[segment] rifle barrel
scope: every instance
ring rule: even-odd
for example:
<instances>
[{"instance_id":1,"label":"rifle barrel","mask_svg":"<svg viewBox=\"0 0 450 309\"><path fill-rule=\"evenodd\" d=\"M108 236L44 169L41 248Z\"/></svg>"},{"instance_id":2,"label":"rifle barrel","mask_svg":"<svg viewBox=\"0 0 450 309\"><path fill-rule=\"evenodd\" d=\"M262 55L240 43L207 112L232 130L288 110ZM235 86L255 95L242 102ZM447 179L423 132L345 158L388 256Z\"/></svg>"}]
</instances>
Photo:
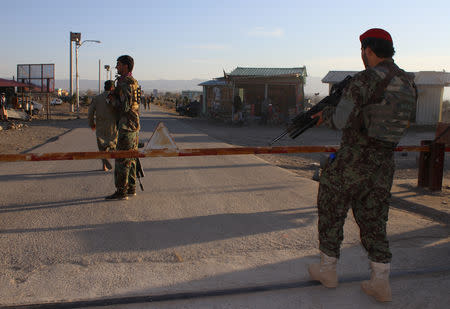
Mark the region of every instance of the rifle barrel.
<instances>
[{"instance_id":1,"label":"rifle barrel","mask_svg":"<svg viewBox=\"0 0 450 309\"><path fill-rule=\"evenodd\" d=\"M288 130L285 130L285 131L270 142L269 141L269 146L270 146L282 138L286 135L288 134Z\"/></svg>"}]
</instances>

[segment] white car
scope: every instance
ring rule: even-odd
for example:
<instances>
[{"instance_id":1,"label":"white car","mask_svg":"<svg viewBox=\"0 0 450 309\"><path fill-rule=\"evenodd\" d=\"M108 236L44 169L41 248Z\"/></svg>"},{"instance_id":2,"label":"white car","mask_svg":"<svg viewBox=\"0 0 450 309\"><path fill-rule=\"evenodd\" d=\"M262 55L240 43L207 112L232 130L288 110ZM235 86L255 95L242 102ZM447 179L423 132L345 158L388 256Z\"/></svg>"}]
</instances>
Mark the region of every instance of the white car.
<instances>
[{"instance_id":1,"label":"white car","mask_svg":"<svg viewBox=\"0 0 450 309\"><path fill-rule=\"evenodd\" d=\"M32 114L35 115L40 113L43 109L43 105L37 102L33 101L32 100L33 109Z\"/></svg>"},{"instance_id":2,"label":"white car","mask_svg":"<svg viewBox=\"0 0 450 309\"><path fill-rule=\"evenodd\" d=\"M63 103L61 99L57 98L55 98L49 103L52 105L61 105Z\"/></svg>"}]
</instances>

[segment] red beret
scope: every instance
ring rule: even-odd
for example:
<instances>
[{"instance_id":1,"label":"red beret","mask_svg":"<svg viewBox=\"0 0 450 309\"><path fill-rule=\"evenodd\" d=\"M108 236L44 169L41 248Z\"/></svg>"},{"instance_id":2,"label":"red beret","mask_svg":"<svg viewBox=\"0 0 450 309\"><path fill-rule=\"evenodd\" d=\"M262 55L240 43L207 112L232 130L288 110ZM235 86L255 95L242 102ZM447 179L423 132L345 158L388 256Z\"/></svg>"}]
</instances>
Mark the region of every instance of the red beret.
<instances>
[{"instance_id":1,"label":"red beret","mask_svg":"<svg viewBox=\"0 0 450 309\"><path fill-rule=\"evenodd\" d=\"M392 39L390 34L386 31L382 29L378 28L373 28L368 30L360 36L360 41L362 42L364 39L369 38L375 38L382 39L388 41L392 43Z\"/></svg>"}]
</instances>

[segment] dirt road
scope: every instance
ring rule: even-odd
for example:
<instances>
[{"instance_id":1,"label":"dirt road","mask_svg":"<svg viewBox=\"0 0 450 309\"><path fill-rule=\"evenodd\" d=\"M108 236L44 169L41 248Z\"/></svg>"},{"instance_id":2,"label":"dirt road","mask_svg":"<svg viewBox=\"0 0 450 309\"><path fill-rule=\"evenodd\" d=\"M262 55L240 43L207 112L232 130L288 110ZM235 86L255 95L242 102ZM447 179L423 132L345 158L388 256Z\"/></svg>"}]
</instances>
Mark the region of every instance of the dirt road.
<instances>
[{"instance_id":1,"label":"dirt road","mask_svg":"<svg viewBox=\"0 0 450 309\"><path fill-rule=\"evenodd\" d=\"M43 114L30 122L13 122L13 129L7 129L12 123L0 123L4 129L0 131L0 153L14 153L31 152L37 147L51 141L73 129L87 126L87 108L82 106L80 115L82 119L77 119L75 114L70 112L70 107L67 103L53 107L50 121ZM423 213L424 206L440 210L432 216L439 218L442 213L450 214L450 154L447 154L444 169L443 190L439 192L433 192L417 187L418 165L418 153L412 152L408 153L396 153L396 171L394 176L393 197L393 202L403 208L411 208ZM261 126L256 124L245 126L235 126L205 119L178 116L186 123L221 141L238 146L264 146L283 131L283 126ZM290 171L301 177L312 178L318 167L322 154L268 154L258 156L271 164ZM276 144L282 146L313 145L338 145L341 137L340 133L324 128L313 128L294 140L286 137ZM435 127L422 127L412 126L400 143L404 145L419 145L421 140L433 139L435 134ZM400 198L403 202L399 203Z\"/></svg>"}]
</instances>

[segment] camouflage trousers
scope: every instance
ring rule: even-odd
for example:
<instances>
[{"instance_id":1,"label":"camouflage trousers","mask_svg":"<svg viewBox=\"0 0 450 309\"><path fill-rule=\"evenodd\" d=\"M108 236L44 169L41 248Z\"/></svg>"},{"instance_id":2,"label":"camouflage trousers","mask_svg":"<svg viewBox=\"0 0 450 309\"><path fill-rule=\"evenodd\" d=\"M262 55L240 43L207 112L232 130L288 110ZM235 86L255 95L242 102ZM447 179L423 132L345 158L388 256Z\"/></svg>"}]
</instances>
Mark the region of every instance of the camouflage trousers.
<instances>
[{"instance_id":1,"label":"camouflage trousers","mask_svg":"<svg viewBox=\"0 0 450 309\"><path fill-rule=\"evenodd\" d=\"M340 248L343 238L343 227L350 206L360 230L360 236L362 244L367 251L370 260L380 263L389 263L392 257L386 234L386 225L388 218L390 194L395 166L392 150L380 151L369 151L361 147L348 147L342 146L337 153L336 159L325 168L320 178L318 197L318 208L319 220L318 225L320 250L329 256L339 258L340 254Z\"/></svg>"},{"instance_id":2,"label":"camouflage trousers","mask_svg":"<svg viewBox=\"0 0 450 309\"><path fill-rule=\"evenodd\" d=\"M120 159L115 159L115 168L114 175L116 190L119 192L125 193L129 188L136 188L136 158L122 158ZM134 132L119 130L118 137L117 146L117 150L138 150L138 132Z\"/></svg>"}]
</instances>

